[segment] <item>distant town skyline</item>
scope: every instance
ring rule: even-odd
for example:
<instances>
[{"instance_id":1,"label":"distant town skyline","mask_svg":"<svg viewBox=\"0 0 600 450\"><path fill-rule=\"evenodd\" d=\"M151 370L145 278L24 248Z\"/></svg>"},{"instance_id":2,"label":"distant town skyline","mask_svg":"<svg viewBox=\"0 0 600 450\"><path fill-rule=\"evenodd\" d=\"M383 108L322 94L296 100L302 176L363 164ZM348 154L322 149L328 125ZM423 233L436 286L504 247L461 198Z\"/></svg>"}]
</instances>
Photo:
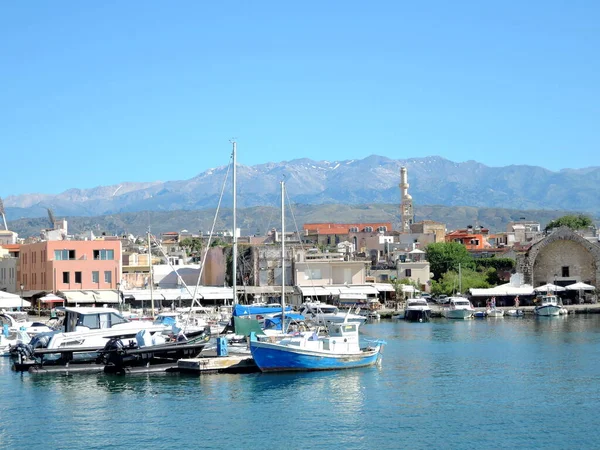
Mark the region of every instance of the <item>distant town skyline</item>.
<instances>
[{"instance_id":1,"label":"distant town skyline","mask_svg":"<svg viewBox=\"0 0 600 450\"><path fill-rule=\"evenodd\" d=\"M600 43L597 21L600 5L589 0L572 5L555 0L497 5L467 0L451 3L436 0L425 5L386 1L371 5L359 2L304 2L298 5L267 1L251 4L243 2L211 3L184 1L175 4L118 3L2 4L0 35L3 69L0 73L0 145L2 149L0 197L36 193L56 194L70 188L86 189L123 183L189 179L209 169L227 164L231 138L237 138L239 164L252 165L306 158L331 161L361 159L373 154L399 159L440 156L455 162L474 160L489 166L530 165L554 170L600 166L598 112L600 97L597 75L600 63L594 56Z\"/></svg>"}]
</instances>

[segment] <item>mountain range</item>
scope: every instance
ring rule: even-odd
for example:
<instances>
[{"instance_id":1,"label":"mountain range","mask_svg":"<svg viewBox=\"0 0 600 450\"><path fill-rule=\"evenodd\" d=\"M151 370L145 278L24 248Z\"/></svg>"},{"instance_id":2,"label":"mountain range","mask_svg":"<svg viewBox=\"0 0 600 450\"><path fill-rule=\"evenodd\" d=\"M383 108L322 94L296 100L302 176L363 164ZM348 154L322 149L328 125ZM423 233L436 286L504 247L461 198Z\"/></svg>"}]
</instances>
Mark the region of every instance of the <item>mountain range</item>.
<instances>
[{"instance_id":1,"label":"mountain range","mask_svg":"<svg viewBox=\"0 0 600 450\"><path fill-rule=\"evenodd\" d=\"M531 210L583 212L593 216L600 214L600 166L581 169L565 169L555 172L540 167L520 165L492 167L473 161L458 163L439 157L392 159L374 155L363 159L330 162L302 159L251 166L237 165L238 208L275 207L280 203L280 181L284 179L289 199L294 204L330 209L335 205L382 205L391 205L396 216L400 198L400 167L407 167L410 191L417 213L422 205L503 209L514 211L518 214ZM51 208L57 217L92 217L148 211L156 212L205 210L216 207L228 172L227 165L205 171L188 180L147 182L141 183L125 182L119 185L103 186L90 189L70 189L59 194L27 194L5 197L4 202L8 221L47 216L46 208ZM230 172L224 191L223 205L231 205L231 175ZM329 221L330 217L323 217L320 221Z\"/></svg>"}]
</instances>

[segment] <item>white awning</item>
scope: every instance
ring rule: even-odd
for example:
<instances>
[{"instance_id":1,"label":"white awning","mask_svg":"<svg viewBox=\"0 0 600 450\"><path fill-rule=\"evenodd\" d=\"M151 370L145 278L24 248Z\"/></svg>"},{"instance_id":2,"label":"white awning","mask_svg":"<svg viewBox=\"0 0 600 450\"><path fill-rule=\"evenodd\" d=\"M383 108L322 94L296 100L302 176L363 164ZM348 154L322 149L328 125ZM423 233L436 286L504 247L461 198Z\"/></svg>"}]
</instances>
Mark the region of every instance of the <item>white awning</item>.
<instances>
[{"instance_id":1,"label":"white awning","mask_svg":"<svg viewBox=\"0 0 600 450\"><path fill-rule=\"evenodd\" d=\"M303 296L326 296L330 295L330 294L329 290L325 289L326 288L320 286L314 287L304 286L300 286L299 288Z\"/></svg>"},{"instance_id":2,"label":"white awning","mask_svg":"<svg viewBox=\"0 0 600 450\"><path fill-rule=\"evenodd\" d=\"M471 296L505 296L528 295L534 295L535 293L533 287L530 285L513 286L509 284L505 284L497 287L487 289L481 288L471 288L470 291Z\"/></svg>"},{"instance_id":3,"label":"white awning","mask_svg":"<svg viewBox=\"0 0 600 450\"><path fill-rule=\"evenodd\" d=\"M352 293L342 292L344 293L340 293L339 298L341 300L365 300L367 299L367 295L362 293Z\"/></svg>"},{"instance_id":4,"label":"white awning","mask_svg":"<svg viewBox=\"0 0 600 450\"><path fill-rule=\"evenodd\" d=\"M324 290L325 288L329 293L330 295L335 296L339 295L341 291L346 289L346 287L344 286L324 286Z\"/></svg>"},{"instance_id":5,"label":"white awning","mask_svg":"<svg viewBox=\"0 0 600 450\"><path fill-rule=\"evenodd\" d=\"M388 283L374 283L373 285L378 292L395 292L394 286Z\"/></svg>"},{"instance_id":6,"label":"white awning","mask_svg":"<svg viewBox=\"0 0 600 450\"><path fill-rule=\"evenodd\" d=\"M91 291L95 299L96 303L119 303L120 299L118 291L114 290L106 290L98 291L100 290Z\"/></svg>"},{"instance_id":7,"label":"white awning","mask_svg":"<svg viewBox=\"0 0 600 450\"><path fill-rule=\"evenodd\" d=\"M202 299L213 300L221 300L219 299L228 300L233 300L233 288L212 288L204 287L199 290L199 294Z\"/></svg>"},{"instance_id":8,"label":"white awning","mask_svg":"<svg viewBox=\"0 0 600 450\"><path fill-rule=\"evenodd\" d=\"M358 293L366 295L378 295L379 291L373 286L369 285L351 285L344 289L340 290L340 295L343 293Z\"/></svg>"},{"instance_id":9,"label":"white awning","mask_svg":"<svg viewBox=\"0 0 600 450\"><path fill-rule=\"evenodd\" d=\"M83 291L77 290L75 291L61 291L65 296L68 303L85 304L95 303L95 299L92 291Z\"/></svg>"}]
</instances>

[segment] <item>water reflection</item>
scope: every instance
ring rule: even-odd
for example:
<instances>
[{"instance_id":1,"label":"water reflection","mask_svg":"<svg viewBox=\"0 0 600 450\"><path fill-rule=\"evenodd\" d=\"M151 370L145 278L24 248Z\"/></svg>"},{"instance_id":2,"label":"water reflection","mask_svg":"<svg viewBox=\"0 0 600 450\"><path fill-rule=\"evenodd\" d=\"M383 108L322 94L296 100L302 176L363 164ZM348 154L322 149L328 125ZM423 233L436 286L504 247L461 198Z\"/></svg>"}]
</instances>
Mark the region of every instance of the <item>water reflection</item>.
<instances>
[{"instance_id":1,"label":"water reflection","mask_svg":"<svg viewBox=\"0 0 600 450\"><path fill-rule=\"evenodd\" d=\"M263 449L268 448L375 448L383 450L407 447L438 448L451 441L453 448L485 447L595 448L595 435L581 431L593 429L600 395L597 385L600 368L600 316L571 316L564 318L506 318L502 320L436 321L420 324L392 320L365 326L364 335L387 340L382 366L335 372L189 376L173 374L124 376L90 375L22 375L11 372L5 361L0 362L0 377L2 420L0 439L1 448L182 448L186 447ZM558 417L562 418L542 433L531 433L532 421L539 417ZM32 411L43 411L43 420L27 421L27 433L22 433L24 417L30 417Z\"/></svg>"}]
</instances>

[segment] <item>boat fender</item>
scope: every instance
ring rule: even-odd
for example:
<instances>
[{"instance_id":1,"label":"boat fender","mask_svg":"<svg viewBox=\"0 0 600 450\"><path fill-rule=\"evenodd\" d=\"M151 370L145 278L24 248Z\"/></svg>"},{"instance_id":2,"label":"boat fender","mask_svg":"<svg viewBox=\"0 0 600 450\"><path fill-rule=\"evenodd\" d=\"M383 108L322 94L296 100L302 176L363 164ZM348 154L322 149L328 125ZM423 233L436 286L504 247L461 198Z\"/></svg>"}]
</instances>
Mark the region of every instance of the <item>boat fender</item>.
<instances>
[{"instance_id":1,"label":"boat fender","mask_svg":"<svg viewBox=\"0 0 600 450\"><path fill-rule=\"evenodd\" d=\"M347 342L347 338L344 338L344 342L346 343Z\"/></svg>"}]
</instances>

